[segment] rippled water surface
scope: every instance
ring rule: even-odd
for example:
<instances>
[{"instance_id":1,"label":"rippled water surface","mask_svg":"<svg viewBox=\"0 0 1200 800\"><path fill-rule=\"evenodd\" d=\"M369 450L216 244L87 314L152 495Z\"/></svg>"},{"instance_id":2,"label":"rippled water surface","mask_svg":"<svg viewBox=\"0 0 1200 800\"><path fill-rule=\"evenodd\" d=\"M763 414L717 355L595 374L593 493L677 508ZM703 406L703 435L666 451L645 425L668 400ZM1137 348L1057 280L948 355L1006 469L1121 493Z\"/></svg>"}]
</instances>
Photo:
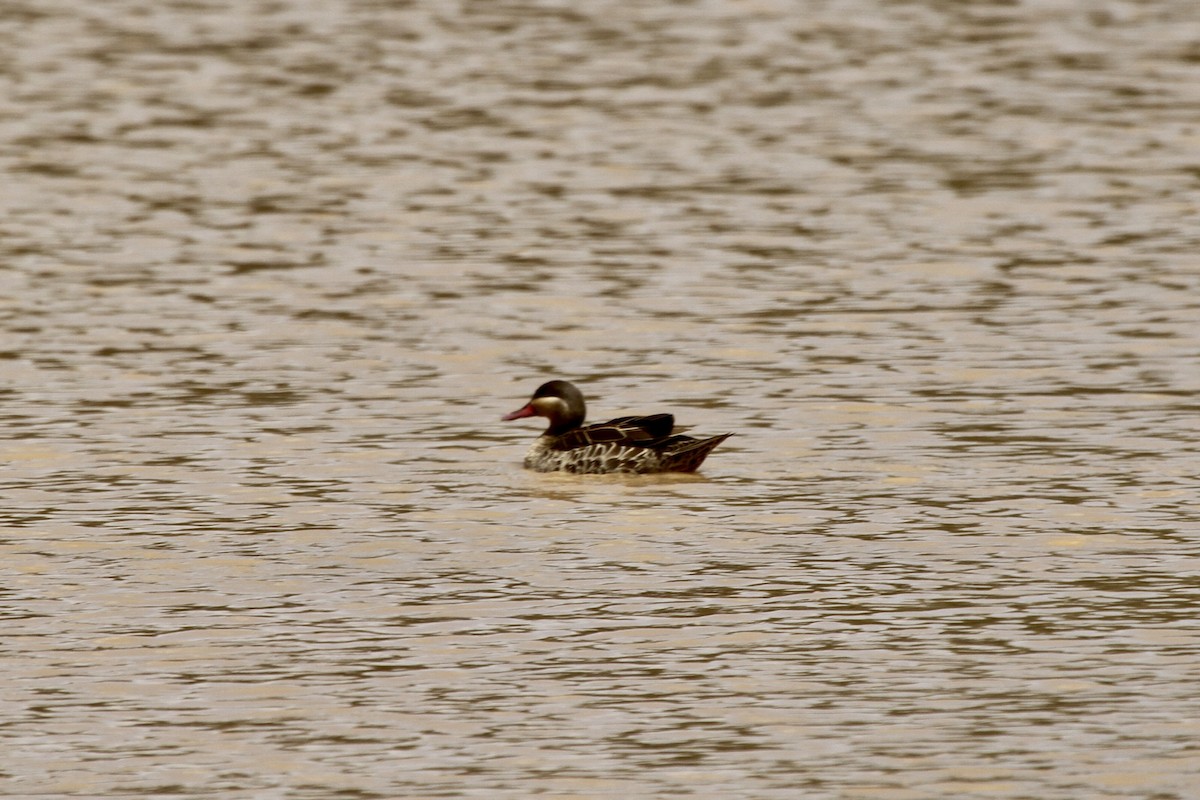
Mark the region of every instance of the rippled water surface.
<instances>
[{"instance_id":1,"label":"rippled water surface","mask_svg":"<svg viewBox=\"0 0 1200 800\"><path fill-rule=\"evenodd\" d=\"M0 7L0 332L2 452L0 795L28 797L403 798L1193 798L1200 776L1200 22L1192 0L1149 2L504 2L13 0ZM698 433L737 432L695 476L620 478L528 474L519 464L537 426L498 420L549 377L571 378L588 393L594 418L671 410Z\"/></svg>"}]
</instances>

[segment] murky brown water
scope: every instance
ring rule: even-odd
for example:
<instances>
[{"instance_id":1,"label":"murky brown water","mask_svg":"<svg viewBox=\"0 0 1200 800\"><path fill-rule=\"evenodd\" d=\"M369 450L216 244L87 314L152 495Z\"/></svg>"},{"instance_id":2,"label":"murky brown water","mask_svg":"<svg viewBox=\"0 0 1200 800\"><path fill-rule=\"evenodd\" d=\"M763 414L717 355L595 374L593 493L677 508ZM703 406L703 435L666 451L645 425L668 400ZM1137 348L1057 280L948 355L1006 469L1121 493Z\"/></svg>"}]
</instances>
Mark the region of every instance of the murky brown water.
<instances>
[{"instance_id":1,"label":"murky brown water","mask_svg":"<svg viewBox=\"0 0 1200 800\"><path fill-rule=\"evenodd\" d=\"M429 2L35 1L0 7L0 364L3 368L2 796L370 798L1187 798L1200 778L1200 33L1193 0L1150 2ZM738 431L696 477L617 479L531 475L518 466L536 426L497 420L549 376L576 380L597 416L672 410L700 432Z\"/></svg>"}]
</instances>

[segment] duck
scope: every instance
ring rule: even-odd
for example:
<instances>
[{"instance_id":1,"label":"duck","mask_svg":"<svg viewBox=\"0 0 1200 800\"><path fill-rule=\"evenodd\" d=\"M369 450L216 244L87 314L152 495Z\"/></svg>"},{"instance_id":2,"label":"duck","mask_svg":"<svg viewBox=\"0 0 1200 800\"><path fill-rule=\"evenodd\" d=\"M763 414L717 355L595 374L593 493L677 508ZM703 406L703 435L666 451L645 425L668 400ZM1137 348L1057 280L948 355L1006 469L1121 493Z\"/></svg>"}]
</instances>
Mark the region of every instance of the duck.
<instances>
[{"instance_id":1,"label":"duck","mask_svg":"<svg viewBox=\"0 0 1200 800\"><path fill-rule=\"evenodd\" d=\"M676 432L674 416L668 413L621 417L602 423L585 425L586 406L583 394L576 386L566 380L552 380L541 385L524 406L502 417L502 422L536 416L548 418L549 426L526 452L524 467L539 472L561 471L581 474L695 472L713 449L733 434L727 433L705 438L696 438Z\"/></svg>"}]
</instances>

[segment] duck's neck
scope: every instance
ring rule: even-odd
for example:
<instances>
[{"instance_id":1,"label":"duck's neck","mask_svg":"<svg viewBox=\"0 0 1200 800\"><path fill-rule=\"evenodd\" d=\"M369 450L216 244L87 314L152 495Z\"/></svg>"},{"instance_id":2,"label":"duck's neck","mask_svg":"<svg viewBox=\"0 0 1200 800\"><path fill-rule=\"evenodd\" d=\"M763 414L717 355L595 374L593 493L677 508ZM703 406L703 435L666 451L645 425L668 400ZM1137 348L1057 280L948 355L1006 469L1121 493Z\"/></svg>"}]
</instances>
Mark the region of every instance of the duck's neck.
<instances>
[{"instance_id":1,"label":"duck's neck","mask_svg":"<svg viewBox=\"0 0 1200 800\"><path fill-rule=\"evenodd\" d=\"M561 420L552 420L550 425L544 433L547 436L558 436L580 427L582 419L563 419Z\"/></svg>"}]
</instances>

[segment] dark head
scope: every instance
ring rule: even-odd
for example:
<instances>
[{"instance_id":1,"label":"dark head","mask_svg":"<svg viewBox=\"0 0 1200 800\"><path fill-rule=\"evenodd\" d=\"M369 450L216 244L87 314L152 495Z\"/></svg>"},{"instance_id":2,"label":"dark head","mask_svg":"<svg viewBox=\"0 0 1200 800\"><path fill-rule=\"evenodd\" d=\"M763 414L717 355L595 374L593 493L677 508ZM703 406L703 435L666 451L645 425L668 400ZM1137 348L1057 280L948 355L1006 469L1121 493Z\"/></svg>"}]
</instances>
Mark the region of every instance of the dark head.
<instances>
[{"instance_id":1,"label":"dark head","mask_svg":"<svg viewBox=\"0 0 1200 800\"><path fill-rule=\"evenodd\" d=\"M525 406L503 417L504 421L533 416L542 416L547 418L550 423L546 433L552 435L558 435L582 425L587 414L583 394L571 383L560 380L553 380L539 387Z\"/></svg>"}]
</instances>

